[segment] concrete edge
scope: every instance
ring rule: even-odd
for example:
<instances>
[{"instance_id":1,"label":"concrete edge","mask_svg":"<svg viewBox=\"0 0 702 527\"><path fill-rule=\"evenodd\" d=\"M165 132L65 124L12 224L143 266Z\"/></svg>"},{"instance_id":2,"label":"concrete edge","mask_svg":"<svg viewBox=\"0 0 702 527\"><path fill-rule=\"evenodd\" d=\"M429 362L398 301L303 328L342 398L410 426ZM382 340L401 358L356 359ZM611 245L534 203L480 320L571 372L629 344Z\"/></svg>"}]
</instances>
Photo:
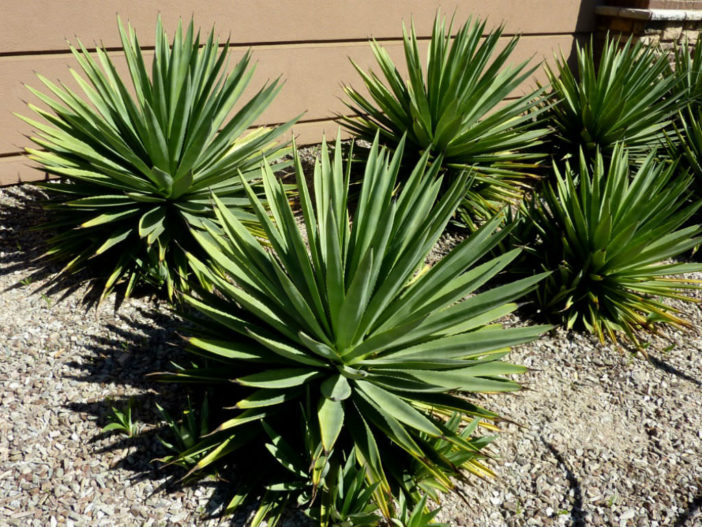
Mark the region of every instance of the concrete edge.
<instances>
[{"instance_id":1,"label":"concrete edge","mask_svg":"<svg viewBox=\"0 0 702 527\"><path fill-rule=\"evenodd\" d=\"M595 9L595 15L606 16L637 20L658 21L698 21L702 20L702 10L663 9L645 9L609 6L597 6Z\"/></svg>"}]
</instances>

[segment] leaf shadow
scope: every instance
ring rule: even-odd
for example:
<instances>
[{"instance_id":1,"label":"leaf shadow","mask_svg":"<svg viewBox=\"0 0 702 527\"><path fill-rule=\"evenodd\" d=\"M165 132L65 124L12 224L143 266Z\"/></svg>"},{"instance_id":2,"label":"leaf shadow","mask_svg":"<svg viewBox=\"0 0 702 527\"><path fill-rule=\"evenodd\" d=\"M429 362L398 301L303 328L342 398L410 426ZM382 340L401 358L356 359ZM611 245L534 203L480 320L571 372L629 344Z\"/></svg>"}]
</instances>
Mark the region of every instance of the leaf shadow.
<instances>
[{"instance_id":1,"label":"leaf shadow","mask_svg":"<svg viewBox=\"0 0 702 527\"><path fill-rule=\"evenodd\" d=\"M157 403L172 415L179 416L187 396L198 397L197 393L172 384L156 383L145 377L150 372L166 369L171 361L182 361L188 356L179 344L178 332L185 325L181 320L159 312L140 309L141 321L135 321L117 314L115 323L107 324L103 333L95 336L86 345L88 357L84 361L76 360L67 363L78 373L66 376L77 381L105 384L140 389L139 394L93 401L75 401L65 405L72 411L93 416L100 429L108 424L114 408L123 412L131 403L133 420L139 432L130 437L118 432L106 433L101 431L90 439L97 456L112 452L122 456L111 468L119 468L132 473L131 481L153 480L157 484L153 493L179 491L188 486L181 481L185 471L177 466L160 466L155 460L169 453L157 436L170 433L156 407ZM214 515L225 505L226 489L219 489L220 482L210 481L204 484L213 489L205 514ZM127 329L118 326L118 322L128 322Z\"/></svg>"},{"instance_id":2,"label":"leaf shadow","mask_svg":"<svg viewBox=\"0 0 702 527\"><path fill-rule=\"evenodd\" d=\"M691 527L699 524L690 522L690 520L698 520L702 521L702 514L696 514L702 510L702 493L699 493L687 506L685 510L677 517L673 527L685 527L689 525Z\"/></svg>"},{"instance_id":3,"label":"leaf shadow","mask_svg":"<svg viewBox=\"0 0 702 527\"><path fill-rule=\"evenodd\" d=\"M8 272L20 271L33 268L33 263L46 249L46 241L49 236L47 232L38 230L38 226L44 222L47 216L46 211L42 208L41 203L47 196L40 188L30 185L0 188L3 195L3 205L0 209L0 256L0 262Z\"/></svg>"},{"instance_id":4,"label":"leaf shadow","mask_svg":"<svg viewBox=\"0 0 702 527\"><path fill-rule=\"evenodd\" d=\"M53 232L42 228L49 218L49 214L42 205L48 198L47 193L40 188L29 184L0 189L6 199L0 211L0 264L5 274L17 273L22 277L3 291L29 286L30 294L41 294L51 296L61 295L56 301L60 302L84 289L82 293L83 304L88 308L95 306L99 298L99 290L90 284L90 275L84 271L69 276L59 273L64 265L46 255ZM41 282L39 286L32 285Z\"/></svg>"},{"instance_id":5,"label":"leaf shadow","mask_svg":"<svg viewBox=\"0 0 702 527\"><path fill-rule=\"evenodd\" d=\"M116 313L115 322L104 325L106 330L86 344L88 360L75 360L68 363L77 373L66 377L77 381L116 385L122 391L138 389L141 393L94 401L75 401L65 406L75 412L92 416L100 430L109 423L114 408L124 412L131 401L133 421L140 431L132 437L116 432L110 433L100 432L90 439L96 455L112 453L120 457L111 467L129 472L131 481L151 480L156 485L152 494L178 492L190 487L200 489L209 495L201 519L219 519L222 525L241 527L249 524L254 507L246 507L231 516L223 517L222 513L232 496L238 479L244 481L247 475L236 470L236 461L217 477L212 476L196 482L183 481L186 470L178 466L161 463L157 459L173 453L164 446L159 437L173 442L172 432L156 408L156 403L176 419L181 416L189 397L193 408L199 408L205 393L204 387L155 382L146 375L158 371L173 370L171 363L186 364L191 357L182 344L181 333L188 331L189 323L176 315L170 315L154 310L140 309L138 322ZM297 511L290 510L291 525L305 525ZM127 322L126 328L118 326L120 322Z\"/></svg>"},{"instance_id":6,"label":"leaf shadow","mask_svg":"<svg viewBox=\"0 0 702 527\"><path fill-rule=\"evenodd\" d=\"M581 484L577 477L569 467L561 453L549 442L542 438L543 443L555 458L558 464L565 472L566 478L573 493L573 500L570 515L573 527L586 527L585 516L583 509L583 501Z\"/></svg>"},{"instance_id":7,"label":"leaf shadow","mask_svg":"<svg viewBox=\"0 0 702 527\"><path fill-rule=\"evenodd\" d=\"M96 260L91 267L92 273L88 268L69 273L61 273L67 262L59 262L47 254L51 239L57 232L43 227L51 218L50 213L43 208L49 197L45 190L31 184L0 188L4 198L0 213L0 267L5 275L19 274L18 280L0 293L26 286L32 295L45 295L58 303L76 294L87 309L98 307L105 279L96 274L102 263ZM152 295L156 292L147 286L141 286L134 291L133 297ZM125 296L119 294L115 295L115 310L119 307ZM125 287L116 287L118 294Z\"/></svg>"},{"instance_id":8,"label":"leaf shadow","mask_svg":"<svg viewBox=\"0 0 702 527\"><path fill-rule=\"evenodd\" d=\"M663 371L664 372L677 377L684 380L692 383L698 386L702 386L702 381L696 378L691 376L661 359L651 355L652 354L648 354L648 361L655 367Z\"/></svg>"}]
</instances>

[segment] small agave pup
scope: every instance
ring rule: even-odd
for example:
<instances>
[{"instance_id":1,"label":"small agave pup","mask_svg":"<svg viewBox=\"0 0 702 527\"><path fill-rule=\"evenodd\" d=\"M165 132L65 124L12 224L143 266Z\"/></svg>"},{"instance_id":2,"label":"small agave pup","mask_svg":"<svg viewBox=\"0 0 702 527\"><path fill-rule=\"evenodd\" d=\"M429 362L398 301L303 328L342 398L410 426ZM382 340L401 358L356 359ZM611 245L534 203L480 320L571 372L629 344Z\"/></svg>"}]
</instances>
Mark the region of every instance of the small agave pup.
<instances>
[{"instance_id":1,"label":"small agave pup","mask_svg":"<svg viewBox=\"0 0 702 527\"><path fill-rule=\"evenodd\" d=\"M616 334L621 331L639 348L638 330L654 330L656 323L668 323L678 326L688 325L676 313L676 309L662 302L662 298L697 301L681 292L686 288L698 288L696 281L686 278L683 273L702 271L702 265L671 262L670 260L702 243L700 225L684 226L701 204L688 202L690 178L687 174L677 174L677 166L657 163L652 152L634 174L630 174L628 153L618 144L607 163L599 153L591 171L582 152L578 174L567 166L564 176L555 168L555 183L544 188L543 201L534 200L527 211L526 226L536 230L532 234L536 241L528 250L531 269L547 269L555 271L536 290L538 302L545 311L564 322L569 328L581 324L604 340L606 335L616 342Z\"/></svg>"},{"instance_id":2,"label":"small agave pup","mask_svg":"<svg viewBox=\"0 0 702 527\"><path fill-rule=\"evenodd\" d=\"M280 149L272 141L293 123L274 129L262 129L241 137L279 92L280 84L277 80L261 88L240 110L229 116L252 76L249 52L228 72L228 42L221 49L212 32L202 46L191 22L184 34L180 24L171 45L158 19L153 63L149 71L134 29L118 24L134 95L119 76L108 51L99 47L93 55L80 44L72 52L83 74L70 70L85 98L40 76L51 96L29 88L52 112L29 105L48 124L25 118L39 133L31 139L43 149L28 149L31 159L40 163L45 171L66 181L41 185L52 195L48 205L55 212L55 221L45 226L61 230L51 241L48 256L68 262L63 271L70 274L88 266L106 295L118 282L126 282L127 297L134 286L147 282L167 290L171 297L175 287L188 287L188 266L183 252L198 250L189 230L212 217L209 193L215 190L223 203L245 222L256 219L246 208L248 202L237 174L242 171L248 179L260 163L262 150L272 155Z\"/></svg>"},{"instance_id":3,"label":"small agave pup","mask_svg":"<svg viewBox=\"0 0 702 527\"><path fill-rule=\"evenodd\" d=\"M514 250L474 267L507 233L496 230L501 218L493 219L431 268L423 263L463 197L468 177L457 177L439 200L441 178L437 178L439 163L428 169L426 153L399 191L396 187L404 140L392 156L379 147L377 136L369 154L352 222L348 206L350 166L343 166L339 139L331 160L325 142L314 169L314 201L308 194L299 158L295 160L300 201L308 245L297 223L282 185L265 165L262 179L273 219L243 179L272 250L268 251L216 197L216 211L225 234L212 230L194 233L210 259L203 261L189 254L191 267L214 284L216 292L199 289L197 295L186 295L186 301L206 317L197 336L190 339L194 352L207 358L207 365L160 375L168 381L226 383L230 417L184 456L197 452L205 454L191 471L197 473L239 448L265 447L279 462L283 475L265 483L264 504L281 503L281 493L308 489L312 507L323 506L327 494L334 493L332 476L352 455L365 474L365 485L375 485L373 497L385 517L393 516L393 499L403 493L415 505L424 492L448 491L464 469L483 477L492 473L481 461L481 450L491 439L477 433L478 427L496 429L488 422L498 417L463 397L468 393L514 391L520 386L504 376L525 370L502 361L510 346L533 340L547 328L543 326L504 329L493 322L517 308L513 301L531 290L543 276L535 276L487 290L484 285L519 254Z\"/></svg>"}]
</instances>

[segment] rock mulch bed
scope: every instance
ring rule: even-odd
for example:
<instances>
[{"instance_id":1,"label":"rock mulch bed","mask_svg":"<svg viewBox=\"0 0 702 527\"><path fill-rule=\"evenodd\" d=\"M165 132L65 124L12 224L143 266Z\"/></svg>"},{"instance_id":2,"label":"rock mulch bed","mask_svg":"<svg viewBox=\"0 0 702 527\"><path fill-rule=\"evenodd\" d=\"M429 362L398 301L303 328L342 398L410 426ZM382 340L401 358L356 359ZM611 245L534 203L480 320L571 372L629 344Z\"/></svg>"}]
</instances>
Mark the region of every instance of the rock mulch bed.
<instances>
[{"instance_id":1,"label":"rock mulch bed","mask_svg":"<svg viewBox=\"0 0 702 527\"><path fill-rule=\"evenodd\" d=\"M142 299L127 301L116 315L109 302L87 313L81 303L81 288L63 300L40 289L52 275L50 270L31 279L31 261L42 248L42 236L28 229L40 213L28 187L0 188L0 525L19 526L72 525L218 525L218 519L203 519L226 499L226 485L212 481L186 489L174 484L180 472L159 469L151 460L165 453L154 434L160 423L153 403L179 408L182 395L175 386L157 385L143 378L147 372L166 369L170 360L180 355L175 334L183 324L164 307ZM498 459L490 464L500 476L494 481L474 480L460 487L462 496L446 497L440 519L454 526L519 526L524 525L583 526L702 526L702 312L697 305L680 307L695 326L689 331L666 330L664 335L651 339L649 362L580 334L556 330L538 341L514 350L510 360L533 369L519 379L530 388L517 394L484 397L484 405L512 419L491 449ZM134 438L101 432L113 407L124 408L131 397L141 434ZM301 524L298 517L285 524Z\"/></svg>"},{"instance_id":2,"label":"rock mulch bed","mask_svg":"<svg viewBox=\"0 0 702 527\"><path fill-rule=\"evenodd\" d=\"M528 389L512 395L497 395L486 398L485 405L519 424L503 424L503 432L494 444L499 480L492 482L477 482L463 489L468 504L452 499L440 516L446 521L462 517L455 525L498 526L587 526L654 527L661 526L690 527L702 525L702 346L702 338L697 331L668 331L664 338L653 339L649 351L650 362L609 346L603 346L587 336L565 332L559 329L535 342L515 349L510 355L510 361L534 368L521 379L528 383ZM681 307L697 328L702 328L702 313L698 306Z\"/></svg>"}]
</instances>

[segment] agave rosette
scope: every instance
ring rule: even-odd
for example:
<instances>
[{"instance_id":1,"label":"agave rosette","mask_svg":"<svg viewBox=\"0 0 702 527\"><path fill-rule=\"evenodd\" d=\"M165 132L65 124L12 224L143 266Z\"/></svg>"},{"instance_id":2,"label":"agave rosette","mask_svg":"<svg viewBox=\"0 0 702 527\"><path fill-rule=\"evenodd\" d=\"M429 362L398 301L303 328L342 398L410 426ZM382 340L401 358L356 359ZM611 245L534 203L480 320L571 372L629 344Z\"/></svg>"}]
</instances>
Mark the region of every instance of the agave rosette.
<instances>
[{"instance_id":1,"label":"agave rosette","mask_svg":"<svg viewBox=\"0 0 702 527\"><path fill-rule=\"evenodd\" d=\"M525 369L502 361L510 346L534 339L545 327L504 328L493 322L517 308L513 300L527 293L543 276L537 276L478 292L519 254L516 249L474 267L507 233L496 230L501 218L494 218L431 268L423 263L465 194L467 176L457 177L440 199L439 163L427 168L429 154L424 155L400 190L396 190L403 151L403 140L393 155L379 148L377 136L370 151L352 222L348 209L350 166L343 167L340 141L331 160L325 142L314 169L314 200L309 196L299 159L295 159L305 236L299 227L282 186L266 165L262 179L273 219L244 180L271 249L267 250L216 197L216 211L225 235L213 230L195 234L209 258L206 262L189 255L192 268L213 283L216 291L199 290L197 295L186 295L186 302L207 317L196 336L190 339L194 351L208 359L208 364L161 375L165 380L227 384L232 414L216 431L184 455L206 453L191 471L199 472L244 445L269 440L268 449L291 474L321 492L326 484L322 476L353 454L368 483L377 486L373 496L385 517L392 515L392 497L401 493L416 497L420 489L453 489L452 478L465 469L482 477L491 474L480 451L491 439L477 432L479 426L494 429L495 414L464 398L465 393L514 391L520 386L505 376ZM281 482L275 489L290 490L293 483Z\"/></svg>"},{"instance_id":2,"label":"agave rosette","mask_svg":"<svg viewBox=\"0 0 702 527\"><path fill-rule=\"evenodd\" d=\"M89 266L106 294L119 282L125 282L127 296L135 285L147 282L166 288L171 296L175 287L187 288L188 267L183 252L197 250L188 229L212 217L208 194L212 191L245 222L256 218L246 209L248 202L237 174L242 171L248 179L260 162L262 150L273 156L280 149L273 141L291 125L245 133L282 87L278 80L266 84L236 111L232 112L253 74L248 53L228 72L228 42L221 49L212 30L203 45L191 22L184 33L180 24L170 46L159 17L156 30L156 44L150 71L133 27L118 24L131 86L121 79L109 52L99 46L93 55L81 44L71 49L81 71L70 70L83 96L66 86L39 76L50 95L29 88L49 108L48 112L30 103L29 107L47 122L24 118L38 131L32 139L41 149L28 149L31 159L41 164L43 170L64 180L43 184L52 196L48 206L54 211L55 221L45 226L61 231L50 240L49 256L68 262L63 272L73 272Z\"/></svg>"},{"instance_id":3,"label":"agave rosette","mask_svg":"<svg viewBox=\"0 0 702 527\"><path fill-rule=\"evenodd\" d=\"M455 174L466 168L472 168L474 178L462 208L471 215L486 218L491 216L507 202L520 198L522 188L535 176L536 163L543 155L536 152L548 130L535 125L540 89L509 100L537 67L527 67L528 61L515 65L507 65L519 39L516 35L501 47L502 26L485 35L486 22L470 19L452 36L452 23L447 27L443 18L436 16L424 70L413 24L409 33L403 28L403 42L409 80L404 80L386 50L375 41L371 41L371 47L384 79L372 72L365 72L354 62L368 92L367 96L349 86L344 89L351 102L345 103L356 114L351 117L340 117L342 124L355 135L371 141L378 132L384 144L395 147L406 134L408 153L413 154L415 161L425 150L440 158Z\"/></svg>"},{"instance_id":4,"label":"agave rosette","mask_svg":"<svg viewBox=\"0 0 702 527\"><path fill-rule=\"evenodd\" d=\"M640 157L661 146L665 139L664 131L679 108L679 98L671 92L677 81L667 74L669 67L666 55L640 42L633 43L631 38L624 43L607 35L598 64L596 61L593 42L583 46L576 42L577 73L570 67L565 57L556 58L555 69L547 64L545 69L551 89L547 96L550 107L542 116L545 122L553 131L551 138L557 157L577 157L581 148L591 160L598 150L605 155L609 155L617 143L622 142Z\"/></svg>"},{"instance_id":5,"label":"agave rosette","mask_svg":"<svg viewBox=\"0 0 702 527\"><path fill-rule=\"evenodd\" d=\"M664 302L664 298L697 301L684 293L685 289L700 287L697 282L684 274L702 270L701 264L675 262L671 259L700 244L701 226L686 224L701 204L688 202L690 176L678 173L676 166L655 161L655 151L645 158L635 172L630 171L628 154L622 145L617 145L606 163L599 153L591 170L585 156L581 153L579 169L576 173L568 166L563 175L556 166L554 183L545 187L541 201L535 200L527 208L527 227L530 223L537 241L528 249L533 261L531 268L543 268L555 271L537 289L538 301L545 311L565 322L568 327L582 325L603 340L607 337L616 342L618 333L622 333L636 345L641 346L638 334L642 330L655 330L656 323L667 323L677 326L688 326L676 308Z\"/></svg>"}]
</instances>

